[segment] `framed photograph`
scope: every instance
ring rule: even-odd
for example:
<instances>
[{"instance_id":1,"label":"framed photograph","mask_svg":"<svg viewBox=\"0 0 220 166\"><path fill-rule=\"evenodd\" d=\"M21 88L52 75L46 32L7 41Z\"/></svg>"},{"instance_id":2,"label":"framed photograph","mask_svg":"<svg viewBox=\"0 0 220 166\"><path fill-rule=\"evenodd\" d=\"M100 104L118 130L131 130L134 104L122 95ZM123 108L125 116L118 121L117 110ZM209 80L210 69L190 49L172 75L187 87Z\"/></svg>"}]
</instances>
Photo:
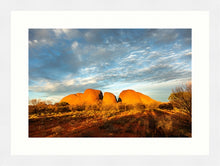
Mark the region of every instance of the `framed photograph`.
<instances>
[{"instance_id":1,"label":"framed photograph","mask_svg":"<svg viewBox=\"0 0 220 166\"><path fill-rule=\"evenodd\" d=\"M16 155L209 155L209 12L205 11L80 11L58 11L54 12L40 11L13 11L11 15L11 145L11 154Z\"/></svg>"}]
</instances>

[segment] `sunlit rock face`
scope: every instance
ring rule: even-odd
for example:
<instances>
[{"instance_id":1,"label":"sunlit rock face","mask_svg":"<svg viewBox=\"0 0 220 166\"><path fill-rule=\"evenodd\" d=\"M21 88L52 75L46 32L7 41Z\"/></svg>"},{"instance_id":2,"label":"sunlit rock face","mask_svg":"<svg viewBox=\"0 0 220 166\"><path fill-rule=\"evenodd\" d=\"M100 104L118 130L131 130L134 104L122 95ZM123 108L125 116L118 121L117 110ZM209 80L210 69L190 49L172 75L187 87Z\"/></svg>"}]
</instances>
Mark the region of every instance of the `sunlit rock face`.
<instances>
[{"instance_id":1,"label":"sunlit rock face","mask_svg":"<svg viewBox=\"0 0 220 166\"><path fill-rule=\"evenodd\" d=\"M147 105L152 104L157 104L162 103L158 101L151 98L150 97L139 92L136 92L140 98L142 103Z\"/></svg>"},{"instance_id":2,"label":"sunlit rock face","mask_svg":"<svg viewBox=\"0 0 220 166\"><path fill-rule=\"evenodd\" d=\"M75 94L71 94L67 96L66 96L59 102L65 102L70 104L71 105L83 105L84 103L83 96L82 92L81 94L79 93Z\"/></svg>"},{"instance_id":3,"label":"sunlit rock face","mask_svg":"<svg viewBox=\"0 0 220 166\"><path fill-rule=\"evenodd\" d=\"M143 94L139 92L137 92L133 90L124 90L120 93L119 98L119 102L121 102L125 104L149 104L156 103L159 102L155 100L146 95Z\"/></svg>"},{"instance_id":4,"label":"sunlit rock face","mask_svg":"<svg viewBox=\"0 0 220 166\"><path fill-rule=\"evenodd\" d=\"M66 102L70 104L71 105L84 105L82 104L91 105L96 105L101 103L104 105L110 105L115 104L117 103L116 96L113 94L109 92L105 92L103 98L103 94L102 91L93 89L87 89L82 93L71 94L69 95L64 97L60 102ZM151 98L150 97L139 92L137 92L133 90L124 90L120 93L118 102L120 102L124 104L133 104L131 105L140 104L146 104L144 105L153 104L157 104L161 103Z\"/></svg>"},{"instance_id":5,"label":"sunlit rock face","mask_svg":"<svg viewBox=\"0 0 220 166\"><path fill-rule=\"evenodd\" d=\"M105 92L104 95L102 103L103 105L107 105L116 104L117 103L116 96L113 94L109 92Z\"/></svg>"},{"instance_id":6,"label":"sunlit rock face","mask_svg":"<svg viewBox=\"0 0 220 166\"><path fill-rule=\"evenodd\" d=\"M90 89L86 89L83 95L83 96L85 103L85 104L94 105L98 104L103 98L103 96L102 91L98 90Z\"/></svg>"},{"instance_id":7,"label":"sunlit rock face","mask_svg":"<svg viewBox=\"0 0 220 166\"><path fill-rule=\"evenodd\" d=\"M70 104L71 105L81 105L85 104L90 105L95 105L102 101L103 96L101 91L99 90L92 89L88 89L83 93L78 93L69 95L64 97L60 102L66 102Z\"/></svg>"},{"instance_id":8,"label":"sunlit rock face","mask_svg":"<svg viewBox=\"0 0 220 166\"><path fill-rule=\"evenodd\" d=\"M137 92L133 90L124 90L120 93L119 98L119 102L121 102L125 104L137 104L142 102Z\"/></svg>"}]
</instances>

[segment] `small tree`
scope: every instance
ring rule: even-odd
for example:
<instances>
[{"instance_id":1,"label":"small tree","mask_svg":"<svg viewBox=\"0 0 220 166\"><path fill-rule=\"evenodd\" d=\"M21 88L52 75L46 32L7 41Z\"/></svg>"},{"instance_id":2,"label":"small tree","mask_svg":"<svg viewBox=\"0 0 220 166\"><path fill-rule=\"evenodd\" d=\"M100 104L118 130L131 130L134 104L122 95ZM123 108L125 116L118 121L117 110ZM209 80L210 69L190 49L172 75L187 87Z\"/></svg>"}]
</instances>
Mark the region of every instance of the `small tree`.
<instances>
[{"instance_id":1,"label":"small tree","mask_svg":"<svg viewBox=\"0 0 220 166\"><path fill-rule=\"evenodd\" d=\"M41 99L31 99L30 101L29 99L29 104L34 105L36 105L40 103L41 101Z\"/></svg>"},{"instance_id":2,"label":"small tree","mask_svg":"<svg viewBox=\"0 0 220 166\"><path fill-rule=\"evenodd\" d=\"M53 102L49 100L47 100L45 101L47 105L51 105Z\"/></svg>"},{"instance_id":3,"label":"small tree","mask_svg":"<svg viewBox=\"0 0 220 166\"><path fill-rule=\"evenodd\" d=\"M179 86L172 90L172 92L169 97L170 98L168 98L170 102L171 102L173 106L177 108L186 110L187 111L191 114L191 111L192 107L191 109L192 103L191 105L192 99L192 90L191 86L192 88L191 82L186 83L185 85Z\"/></svg>"}]
</instances>

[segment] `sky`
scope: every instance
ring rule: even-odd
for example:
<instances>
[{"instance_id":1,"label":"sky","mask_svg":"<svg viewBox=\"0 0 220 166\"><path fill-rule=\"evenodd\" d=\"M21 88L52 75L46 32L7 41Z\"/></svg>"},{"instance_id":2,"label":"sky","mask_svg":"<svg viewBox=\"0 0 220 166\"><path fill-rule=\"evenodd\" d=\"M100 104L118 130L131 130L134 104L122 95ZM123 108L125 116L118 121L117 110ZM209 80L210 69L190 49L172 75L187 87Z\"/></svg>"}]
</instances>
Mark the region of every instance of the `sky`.
<instances>
[{"instance_id":1,"label":"sky","mask_svg":"<svg viewBox=\"0 0 220 166\"><path fill-rule=\"evenodd\" d=\"M29 29L29 99L36 99L49 100L53 102L58 102L66 95L77 93L82 93L89 88L101 90L103 92L111 92L118 96L122 90L131 89L147 95L156 100L166 102L171 92L176 86L180 86L191 80L191 29Z\"/></svg>"}]
</instances>

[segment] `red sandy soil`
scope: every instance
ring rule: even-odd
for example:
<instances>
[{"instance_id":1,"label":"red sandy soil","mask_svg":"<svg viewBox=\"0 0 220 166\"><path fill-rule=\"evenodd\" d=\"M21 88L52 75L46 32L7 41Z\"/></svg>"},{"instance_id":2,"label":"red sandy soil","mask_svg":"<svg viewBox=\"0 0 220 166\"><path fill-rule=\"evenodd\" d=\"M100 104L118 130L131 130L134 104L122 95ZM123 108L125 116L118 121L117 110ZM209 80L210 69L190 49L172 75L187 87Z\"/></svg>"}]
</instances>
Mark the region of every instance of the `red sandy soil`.
<instances>
[{"instance_id":1,"label":"red sandy soil","mask_svg":"<svg viewBox=\"0 0 220 166\"><path fill-rule=\"evenodd\" d=\"M131 110L102 110L97 111L90 116L90 112L94 112L94 110L88 111L89 110L80 111L76 111L61 113L57 116L47 114L43 116L39 116L34 118L29 118L29 137L191 137L191 117L187 114L180 111L171 111L156 109L148 110L144 109L140 110L133 109Z\"/></svg>"}]
</instances>

